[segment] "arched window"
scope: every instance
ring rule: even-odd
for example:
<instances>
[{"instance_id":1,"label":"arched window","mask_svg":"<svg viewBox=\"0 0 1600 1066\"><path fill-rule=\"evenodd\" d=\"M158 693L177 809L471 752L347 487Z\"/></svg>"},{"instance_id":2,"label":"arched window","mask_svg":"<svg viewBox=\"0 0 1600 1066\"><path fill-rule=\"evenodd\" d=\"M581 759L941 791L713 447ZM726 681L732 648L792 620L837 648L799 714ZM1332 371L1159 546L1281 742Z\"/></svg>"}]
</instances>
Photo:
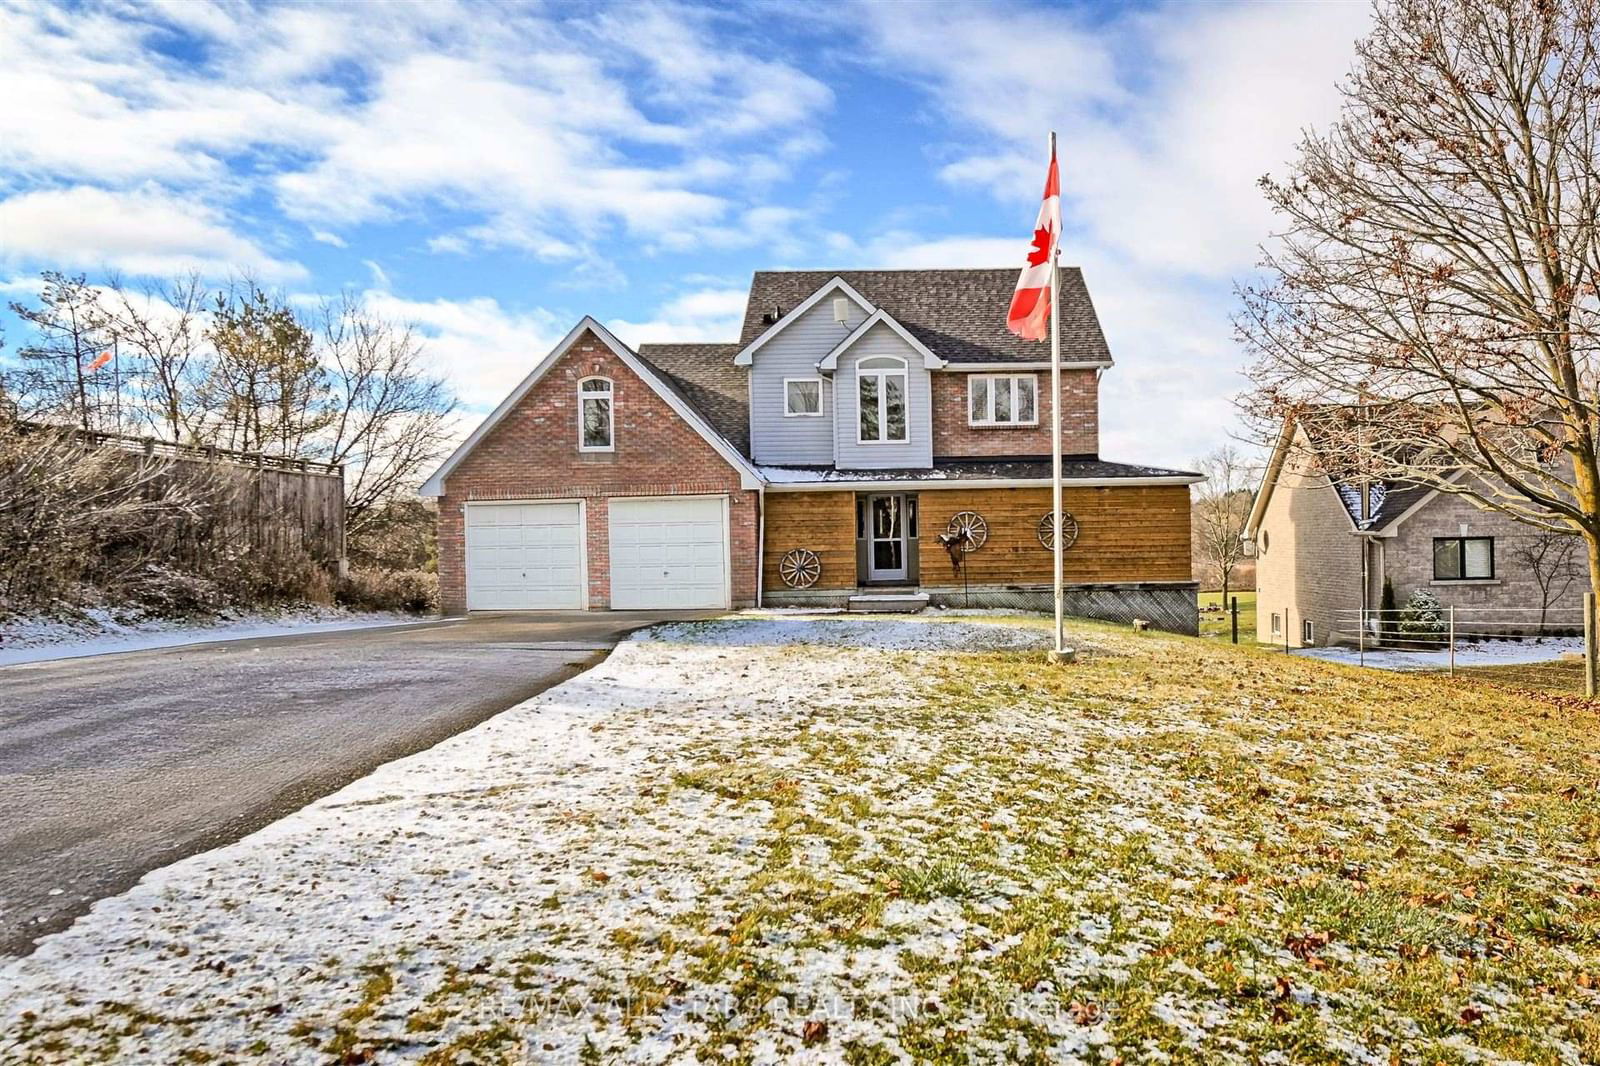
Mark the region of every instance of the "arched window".
<instances>
[{"instance_id":1,"label":"arched window","mask_svg":"<svg viewBox=\"0 0 1600 1066\"><path fill-rule=\"evenodd\" d=\"M884 356L865 358L857 365L858 395L858 442L863 443L904 443L908 441L907 388L907 363L902 359Z\"/></svg>"},{"instance_id":2,"label":"arched window","mask_svg":"<svg viewBox=\"0 0 1600 1066\"><path fill-rule=\"evenodd\" d=\"M610 451L614 449L613 385L609 379L592 377L583 379L579 384L579 411L580 451Z\"/></svg>"}]
</instances>

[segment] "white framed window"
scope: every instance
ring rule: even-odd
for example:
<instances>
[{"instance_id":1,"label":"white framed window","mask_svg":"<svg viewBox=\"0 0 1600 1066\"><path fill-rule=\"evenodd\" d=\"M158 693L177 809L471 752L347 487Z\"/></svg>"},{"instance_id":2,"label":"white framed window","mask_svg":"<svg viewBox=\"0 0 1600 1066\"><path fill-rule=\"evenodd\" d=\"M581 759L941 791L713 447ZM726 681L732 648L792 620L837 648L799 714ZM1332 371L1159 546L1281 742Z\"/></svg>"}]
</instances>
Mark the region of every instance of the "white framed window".
<instances>
[{"instance_id":1,"label":"white framed window","mask_svg":"<svg viewBox=\"0 0 1600 1066\"><path fill-rule=\"evenodd\" d=\"M1272 613L1270 617L1270 633L1274 636L1281 636L1282 632L1282 618L1280 614L1276 613Z\"/></svg>"},{"instance_id":2,"label":"white framed window","mask_svg":"<svg viewBox=\"0 0 1600 1066\"><path fill-rule=\"evenodd\" d=\"M593 377L581 380L579 384L579 450L585 452L601 452L614 450L613 384L609 379Z\"/></svg>"},{"instance_id":3,"label":"white framed window","mask_svg":"<svg viewBox=\"0 0 1600 1066\"><path fill-rule=\"evenodd\" d=\"M1302 622L1302 644L1308 646L1314 645L1315 641L1314 630L1314 622L1310 619L1304 619Z\"/></svg>"},{"instance_id":4,"label":"white framed window","mask_svg":"<svg viewBox=\"0 0 1600 1066\"><path fill-rule=\"evenodd\" d=\"M822 382L820 378L785 378L784 383L784 417L816 417L823 415L822 398Z\"/></svg>"},{"instance_id":5,"label":"white framed window","mask_svg":"<svg viewBox=\"0 0 1600 1066\"><path fill-rule=\"evenodd\" d=\"M908 395L908 375L906 361L895 357L880 356L863 359L857 366L858 410L858 442L864 444L886 444L905 443L909 442Z\"/></svg>"},{"instance_id":6,"label":"white framed window","mask_svg":"<svg viewBox=\"0 0 1600 1066\"><path fill-rule=\"evenodd\" d=\"M976 426L1038 425L1037 379L1035 374L997 375L975 375L969 375L969 425Z\"/></svg>"}]
</instances>

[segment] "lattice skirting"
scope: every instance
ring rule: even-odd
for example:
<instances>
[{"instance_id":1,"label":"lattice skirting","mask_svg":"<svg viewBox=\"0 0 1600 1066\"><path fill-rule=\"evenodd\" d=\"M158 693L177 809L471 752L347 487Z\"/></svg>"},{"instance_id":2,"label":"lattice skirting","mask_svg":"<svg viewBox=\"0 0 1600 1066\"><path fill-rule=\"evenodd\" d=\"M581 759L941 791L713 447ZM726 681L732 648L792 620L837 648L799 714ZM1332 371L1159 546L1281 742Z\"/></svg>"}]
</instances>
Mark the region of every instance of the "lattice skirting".
<instances>
[{"instance_id":1,"label":"lattice skirting","mask_svg":"<svg viewBox=\"0 0 1600 1066\"><path fill-rule=\"evenodd\" d=\"M1130 624L1135 617L1147 620L1157 629L1192 635L1198 632L1197 583L1141 583L1069 585L1064 589L1064 609L1069 616ZM1051 612L1054 604L1050 586L975 586L968 590L924 585L914 590L929 595L931 605L949 607L1004 608ZM823 607L844 607L857 590L768 590L763 598L766 606Z\"/></svg>"}]
</instances>

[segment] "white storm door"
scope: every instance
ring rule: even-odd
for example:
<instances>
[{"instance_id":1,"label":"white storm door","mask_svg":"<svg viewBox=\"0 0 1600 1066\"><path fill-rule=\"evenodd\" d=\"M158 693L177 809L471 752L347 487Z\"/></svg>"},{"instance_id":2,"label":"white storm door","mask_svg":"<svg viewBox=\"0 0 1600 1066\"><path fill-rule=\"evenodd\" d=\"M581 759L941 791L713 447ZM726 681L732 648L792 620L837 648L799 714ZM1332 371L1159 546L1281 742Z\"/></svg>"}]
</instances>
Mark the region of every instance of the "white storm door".
<instances>
[{"instance_id":1,"label":"white storm door","mask_svg":"<svg viewBox=\"0 0 1600 1066\"><path fill-rule=\"evenodd\" d=\"M722 608L730 605L726 499L722 497L680 497L643 499L611 498L609 508L611 607L615 609L677 609Z\"/></svg>"},{"instance_id":2,"label":"white storm door","mask_svg":"<svg viewBox=\"0 0 1600 1066\"><path fill-rule=\"evenodd\" d=\"M474 502L466 504L466 552L467 608L473 610L583 609L584 604L583 527L581 504L574 502L509 503Z\"/></svg>"}]
</instances>

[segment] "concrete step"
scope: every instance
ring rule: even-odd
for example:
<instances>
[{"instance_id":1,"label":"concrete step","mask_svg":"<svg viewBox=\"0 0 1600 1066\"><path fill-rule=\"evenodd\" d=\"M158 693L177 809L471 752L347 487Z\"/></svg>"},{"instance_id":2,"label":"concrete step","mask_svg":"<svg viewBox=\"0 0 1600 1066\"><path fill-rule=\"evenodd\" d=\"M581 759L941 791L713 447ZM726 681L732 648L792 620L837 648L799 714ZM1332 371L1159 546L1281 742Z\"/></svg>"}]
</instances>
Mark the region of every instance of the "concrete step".
<instances>
[{"instance_id":1,"label":"concrete step","mask_svg":"<svg viewBox=\"0 0 1600 1066\"><path fill-rule=\"evenodd\" d=\"M866 613L917 613L928 606L929 598L927 594L906 592L907 593L879 593L861 594L850 597L848 607L849 612Z\"/></svg>"}]
</instances>

